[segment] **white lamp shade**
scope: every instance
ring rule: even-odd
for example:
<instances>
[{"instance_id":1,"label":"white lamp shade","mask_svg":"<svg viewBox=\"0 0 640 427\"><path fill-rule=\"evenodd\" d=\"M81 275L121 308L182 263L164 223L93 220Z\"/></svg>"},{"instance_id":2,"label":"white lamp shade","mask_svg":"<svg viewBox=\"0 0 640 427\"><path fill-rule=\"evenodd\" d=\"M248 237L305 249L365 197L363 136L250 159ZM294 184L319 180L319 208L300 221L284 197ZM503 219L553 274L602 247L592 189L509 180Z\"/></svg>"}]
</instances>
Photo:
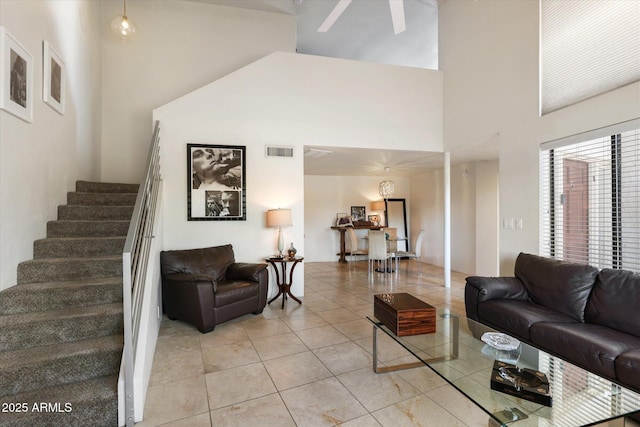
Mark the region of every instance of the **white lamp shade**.
<instances>
[{"instance_id":1,"label":"white lamp shade","mask_svg":"<svg viewBox=\"0 0 640 427\"><path fill-rule=\"evenodd\" d=\"M292 226L292 218L290 209L273 209L267 211L266 222L267 227L287 227Z\"/></svg>"}]
</instances>

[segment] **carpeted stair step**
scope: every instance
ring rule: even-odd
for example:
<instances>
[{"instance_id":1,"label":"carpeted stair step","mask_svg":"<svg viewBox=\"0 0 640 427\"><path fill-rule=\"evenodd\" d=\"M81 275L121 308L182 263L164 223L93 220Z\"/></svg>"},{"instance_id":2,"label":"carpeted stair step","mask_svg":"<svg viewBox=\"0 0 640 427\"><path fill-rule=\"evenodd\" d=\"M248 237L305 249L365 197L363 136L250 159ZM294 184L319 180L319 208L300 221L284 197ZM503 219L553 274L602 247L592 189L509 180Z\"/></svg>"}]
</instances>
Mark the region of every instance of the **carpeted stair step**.
<instances>
[{"instance_id":1,"label":"carpeted stair step","mask_svg":"<svg viewBox=\"0 0 640 427\"><path fill-rule=\"evenodd\" d=\"M0 406L18 403L24 403L26 407L26 412L12 412L2 413L0 417L0 427L44 426L49 427L112 427L118 425L117 374L38 390L0 398Z\"/></svg>"},{"instance_id":2,"label":"carpeted stair step","mask_svg":"<svg viewBox=\"0 0 640 427\"><path fill-rule=\"evenodd\" d=\"M116 276L122 276L122 255L113 256L72 258L44 258L31 260L22 262L18 265L17 278L17 284L57 281L77 280Z\"/></svg>"},{"instance_id":3,"label":"carpeted stair step","mask_svg":"<svg viewBox=\"0 0 640 427\"><path fill-rule=\"evenodd\" d=\"M123 335L118 335L108 336L67 343L4 352L0 352L0 396L4 396L31 391L42 388L82 381L93 378L116 374L122 354L123 344Z\"/></svg>"},{"instance_id":4,"label":"carpeted stair step","mask_svg":"<svg viewBox=\"0 0 640 427\"><path fill-rule=\"evenodd\" d=\"M0 337L0 351L6 351L83 340L95 337L122 334L123 326L123 310L121 302L84 307L28 313L0 316L0 329L2 333Z\"/></svg>"},{"instance_id":5,"label":"carpeted stair step","mask_svg":"<svg viewBox=\"0 0 640 427\"><path fill-rule=\"evenodd\" d=\"M62 205L58 207L58 220L130 220L133 212L133 206L112 206L90 205L85 206L79 205Z\"/></svg>"},{"instance_id":6,"label":"carpeted stair step","mask_svg":"<svg viewBox=\"0 0 640 427\"><path fill-rule=\"evenodd\" d=\"M86 206L90 205L99 206L134 206L136 201L137 193L95 193L73 192L69 192L67 195L67 205L77 205Z\"/></svg>"},{"instance_id":7,"label":"carpeted stair step","mask_svg":"<svg viewBox=\"0 0 640 427\"><path fill-rule=\"evenodd\" d=\"M73 220L71 221L64 220L60 221L51 221L47 223L47 237L97 237L120 236L126 236L127 234L130 221L126 220L94 221L87 221Z\"/></svg>"},{"instance_id":8,"label":"carpeted stair step","mask_svg":"<svg viewBox=\"0 0 640 427\"><path fill-rule=\"evenodd\" d=\"M68 205L58 207L58 220L47 223L47 238L34 241L34 259L20 263L17 270L18 285L0 292L0 410L0 427L17 426L116 426L118 422L118 375L123 349L122 253L139 187L135 184L103 183L77 181L76 191L67 193Z\"/></svg>"},{"instance_id":9,"label":"carpeted stair step","mask_svg":"<svg viewBox=\"0 0 640 427\"><path fill-rule=\"evenodd\" d=\"M34 243L34 259L47 258L68 258L85 256L90 257L113 255L123 254L122 252L126 238L122 237L59 237L36 240Z\"/></svg>"},{"instance_id":10,"label":"carpeted stair step","mask_svg":"<svg viewBox=\"0 0 640 427\"><path fill-rule=\"evenodd\" d=\"M5 290L0 296L0 315L57 310L76 307L84 307L102 304L122 303L122 277L109 277L97 279L87 279L78 281L48 282L21 284Z\"/></svg>"},{"instance_id":11,"label":"carpeted stair step","mask_svg":"<svg viewBox=\"0 0 640 427\"><path fill-rule=\"evenodd\" d=\"M108 193L137 193L139 188L139 184L111 183L100 182L80 181L76 181L76 191L79 192Z\"/></svg>"}]
</instances>

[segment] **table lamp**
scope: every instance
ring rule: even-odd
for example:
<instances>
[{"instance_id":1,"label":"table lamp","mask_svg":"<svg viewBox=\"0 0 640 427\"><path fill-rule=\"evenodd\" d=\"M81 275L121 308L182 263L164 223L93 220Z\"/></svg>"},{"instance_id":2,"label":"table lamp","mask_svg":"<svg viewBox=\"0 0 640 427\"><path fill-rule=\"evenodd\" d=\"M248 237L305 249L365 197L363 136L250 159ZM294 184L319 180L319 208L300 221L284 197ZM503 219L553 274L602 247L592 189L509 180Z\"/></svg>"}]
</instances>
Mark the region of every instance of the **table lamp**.
<instances>
[{"instance_id":1,"label":"table lamp","mask_svg":"<svg viewBox=\"0 0 640 427\"><path fill-rule=\"evenodd\" d=\"M371 202L371 204L370 209L373 211L384 211L385 209L385 204L384 200L380 200L382 201L375 201Z\"/></svg>"},{"instance_id":2,"label":"table lamp","mask_svg":"<svg viewBox=\"0 0 640 427\"><path fill-rule=\"evenodd\" d=\"M376 211L381 212L384 214L386 211L386 204L384 200L380 200L382 201L375 201L371 202L371 211ZM380 225L383 224L381 220Z\"/></svg>"},{"instance_id":3,"label":"table lamp","mask_svg":"<svg viewBox=\"0 0 640 427\"><path fill-rule=\"evenodd\" d=\"M281 227L288 227L292 225L291 209L278 209L272 209L267 211L266 222L267 227L271 227L273 228L278 227L278 256L282 257L283 256L282 252L284 248L284 244L282 232Z\"/></svg>"}]
</instances>

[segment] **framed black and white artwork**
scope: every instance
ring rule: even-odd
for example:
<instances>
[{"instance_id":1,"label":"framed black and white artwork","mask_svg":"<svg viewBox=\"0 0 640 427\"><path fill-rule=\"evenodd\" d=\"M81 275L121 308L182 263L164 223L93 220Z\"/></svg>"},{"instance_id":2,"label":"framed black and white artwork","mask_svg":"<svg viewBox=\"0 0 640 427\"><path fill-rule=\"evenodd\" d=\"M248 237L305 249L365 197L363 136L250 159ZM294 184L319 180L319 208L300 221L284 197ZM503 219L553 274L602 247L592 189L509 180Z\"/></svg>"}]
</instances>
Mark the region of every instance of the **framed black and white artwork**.
<instances>
[{"instance_id":1,"label":"framed black and white artwork","mask_svg":"<svg viewBox=\"0 0 640 427\"><path fill-rule=\"evenodd\" d=\"M33 122L33 87L34 83L33 74L33 56L20 44L16 38L3 27L0 28L0 109L4 110L17 117L27 122Z\"/></svg>"},{"instance_id":2,"label":"framed black and white artwork","mask_svg":"<svg viewBox=\"0 0 640 427\"><path fill-rule=\"evenodd\" d=\"M203 144L187 144L187 208L189 221L214 220L246 220L246 161L246 146L213 145Z\"/></svg>"},{"instance_id":3,"label":"framed black and white artwork","mask_svg":"<svg viewBox=\"0 0 640 427\"><path fill-rule=\"evenodd\" d=\"M65 99L65 74L64 63L56 52L47 41L43 41L43 101L60 114L64 115Z\"/></svg>"},{"instance_id":4,"label":"framed black and white artwork","mask_svg":"<svg viewBox=\"0 0 640 427\"><path fill-rule=\"evenodd\" d=\"M353 221L365 221L366 219L366 210L365 206L351 206L351 216Z\"/></svg>"}]
</instances>

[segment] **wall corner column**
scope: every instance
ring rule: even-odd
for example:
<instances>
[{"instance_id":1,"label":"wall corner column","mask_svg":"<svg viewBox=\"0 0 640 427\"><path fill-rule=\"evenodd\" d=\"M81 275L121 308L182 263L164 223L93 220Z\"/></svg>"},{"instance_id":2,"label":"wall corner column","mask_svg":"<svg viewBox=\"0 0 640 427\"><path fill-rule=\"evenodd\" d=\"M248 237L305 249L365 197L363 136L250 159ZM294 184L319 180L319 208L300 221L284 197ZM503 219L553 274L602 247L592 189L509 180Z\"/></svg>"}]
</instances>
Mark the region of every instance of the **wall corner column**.
<instances>
[{"instance_id":1,"label":"wall corner column","mask_svg":"<svg viewBox=\"0 0 640 427\"><path fill-rule=\"evenodd\" d=\"M445 288L451 288L451 199L450 168L450 152L445 152L444 155L444 230L444 284Z\"/></svg>"}]
</instances>

